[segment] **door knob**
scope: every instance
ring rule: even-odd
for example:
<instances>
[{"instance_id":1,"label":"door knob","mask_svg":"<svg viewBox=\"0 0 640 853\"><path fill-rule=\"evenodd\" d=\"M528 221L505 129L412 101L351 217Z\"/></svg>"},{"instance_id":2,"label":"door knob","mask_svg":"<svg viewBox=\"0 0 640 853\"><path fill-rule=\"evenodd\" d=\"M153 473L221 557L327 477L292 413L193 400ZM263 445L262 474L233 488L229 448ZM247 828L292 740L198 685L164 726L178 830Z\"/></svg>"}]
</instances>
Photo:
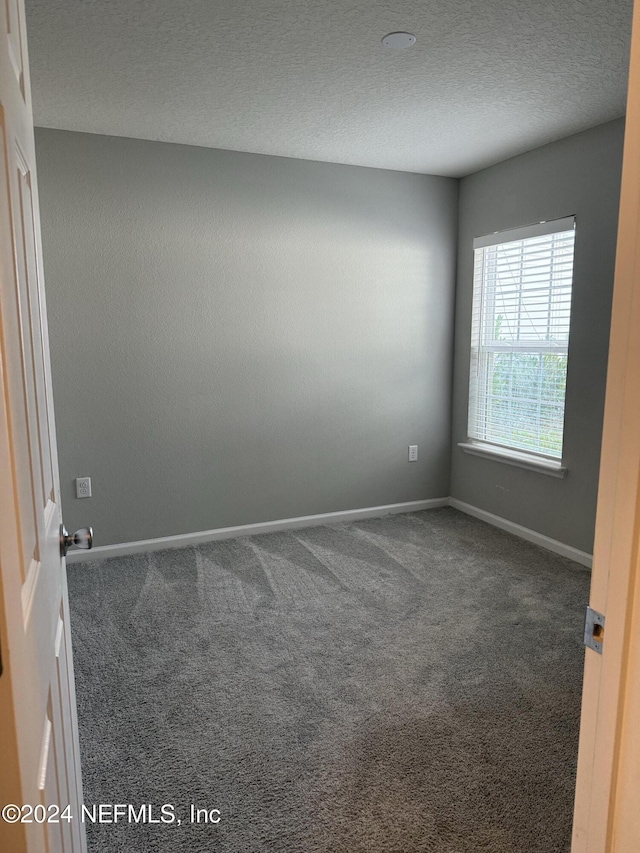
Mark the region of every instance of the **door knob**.
<instances>
[{"instance_id":1,"label":"door knob","mask_svg":"<svg viewBox=\"0 0 640 853\"><path fill-rule=\"evenodd\" d=\"M80 549L88 550L92 548L93 542L93 531L91 527L87 527L76 530L73 534L69 534L63 524L60 527L60 547L61 555L65 557L69 547L74 546Z\"/></svg>"}]
</instances>

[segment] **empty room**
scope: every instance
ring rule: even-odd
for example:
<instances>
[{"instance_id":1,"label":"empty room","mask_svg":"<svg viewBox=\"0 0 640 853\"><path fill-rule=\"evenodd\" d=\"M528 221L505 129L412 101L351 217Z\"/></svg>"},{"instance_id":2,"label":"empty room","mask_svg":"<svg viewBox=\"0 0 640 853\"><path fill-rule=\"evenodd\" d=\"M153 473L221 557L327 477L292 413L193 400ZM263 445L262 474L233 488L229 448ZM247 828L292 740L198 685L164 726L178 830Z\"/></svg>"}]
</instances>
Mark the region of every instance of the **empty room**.
<instances>
[{"instance_id":1,"label":"empty room","mask_svg":"<svg viewBox=\"0 0 640 853\"><path fill-rule=\"evenodd\" d=\"M0 844L7 853L181 853L634 853L625 807L627 742L632 692L623 685L639 655L631 650L638 446L631 416L636 305L632 298L639 195L640 103L633 87L632 0L444 2L209 2L205 0L13 0L7 3L0 72L3 131L0 466L2 594L0 708L3 715Z\"/></svg>"}]
</instances>

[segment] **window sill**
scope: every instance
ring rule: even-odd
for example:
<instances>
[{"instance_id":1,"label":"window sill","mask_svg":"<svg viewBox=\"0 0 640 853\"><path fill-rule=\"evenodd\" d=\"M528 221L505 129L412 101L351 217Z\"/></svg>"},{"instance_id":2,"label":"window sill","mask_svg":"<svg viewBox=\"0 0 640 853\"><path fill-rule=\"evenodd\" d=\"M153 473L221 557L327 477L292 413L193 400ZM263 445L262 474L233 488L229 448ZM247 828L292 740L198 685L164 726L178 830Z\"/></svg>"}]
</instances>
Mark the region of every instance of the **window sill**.
<instances>
[{"instance_id":1,"label":"window sill","mask_svg":"<svg viewBox=\"0 0 640 853\"><path fill-rule=\"evenodd\" d=\"M491 459L558 478L564 478L569 470L558 461L547 460L522 452L500 448L482 443L468 442L462 442L458 445L465 453Z\"/></svg>"}]
</instances>

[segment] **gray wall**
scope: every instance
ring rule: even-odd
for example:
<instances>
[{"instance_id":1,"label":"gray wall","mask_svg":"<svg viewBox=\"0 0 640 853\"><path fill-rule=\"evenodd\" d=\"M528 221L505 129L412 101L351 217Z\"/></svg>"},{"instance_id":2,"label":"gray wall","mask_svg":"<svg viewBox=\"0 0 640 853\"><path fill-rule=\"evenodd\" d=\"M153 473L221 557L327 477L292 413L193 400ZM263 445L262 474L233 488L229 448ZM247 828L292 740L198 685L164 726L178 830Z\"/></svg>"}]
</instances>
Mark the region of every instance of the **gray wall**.
<instances>
[{"instance_id":1,"label":"gray wall","mask_svg":"<svg viewBox=\"0 0 640 853\"><path fill-rule=\"evenodd\" d=\"M460 193L453 420L452 496L585 551L592 552L615 254L624 123L618 120L537 149L462 179ZM565 416L564 460L570 472L564 480L465 454L456 444L466 439L468 394L472 286L473 238L500 230L572 214L576 215L574 277Z\"/></svg>"},{"instance_id":2,"label":"gray wall","mask_svg":"<svg viewBox=\"0 0 640 853\"><path fill-rule=\"evenodd\" d=\"M37 130L37 150L63 504L67 528L93 523L98 545L302 515L449 495L451 382L457 182L451 179L59 131ZM93 478L94 498L77 501L72 480L86 474ZM407 463L407 445L419 444L419 462Z\"/></svg>"}]
</instances>

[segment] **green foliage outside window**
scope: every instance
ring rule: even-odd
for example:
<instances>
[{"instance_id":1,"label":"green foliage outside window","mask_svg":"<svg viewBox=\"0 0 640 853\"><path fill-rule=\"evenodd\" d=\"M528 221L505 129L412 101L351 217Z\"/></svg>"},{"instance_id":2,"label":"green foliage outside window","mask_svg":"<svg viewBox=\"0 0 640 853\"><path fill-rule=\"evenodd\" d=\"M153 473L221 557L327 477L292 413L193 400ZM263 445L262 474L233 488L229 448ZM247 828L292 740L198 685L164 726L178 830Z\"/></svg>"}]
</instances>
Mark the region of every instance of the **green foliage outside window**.
<instances>
[{"instance_id":1,"label":"green foliage outside window","mask_svg":"<svg viewBox=\"0 0 640 853\"><path fill-rule=\"evenodd\" d=\"M487 404L491 409L488 421L500 425L501 433L498 437L487 435L487 440L495 440L503 443L506 437L515 446L531 450L541 450L560 456L562 449L567 354L512 352L491 354L489 366L490 376L490 395Z\"/></svg>"}]
</instances>

